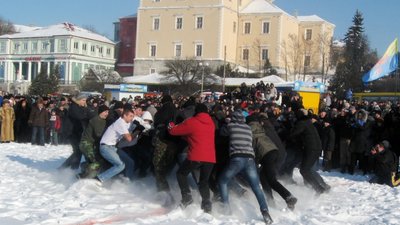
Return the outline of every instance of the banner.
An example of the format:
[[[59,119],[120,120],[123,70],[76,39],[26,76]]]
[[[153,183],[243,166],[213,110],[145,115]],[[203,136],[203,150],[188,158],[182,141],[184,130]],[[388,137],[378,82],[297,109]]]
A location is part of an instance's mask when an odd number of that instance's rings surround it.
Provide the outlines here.
[[[398,39],[396,38],[391,44],[388,48],[383,56],[373,68],[367,73],[362,77],[362,82],[366,83],[379,79],[385,76],[387,76],[398,68]]]
[[[121,84],[120,87],[120,91],[123,92],[141,93],[146,93],[147,91],[147,85],[142,85],[126,84]]]

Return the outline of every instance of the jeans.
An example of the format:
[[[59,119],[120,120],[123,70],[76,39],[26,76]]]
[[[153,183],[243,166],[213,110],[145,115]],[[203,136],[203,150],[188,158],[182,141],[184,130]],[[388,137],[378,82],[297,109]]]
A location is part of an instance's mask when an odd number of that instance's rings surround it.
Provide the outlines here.
[[[44,135],[44,127],[42,127],[34,126],[32,129],[32,135],[31,142],[32,144],[36,144],[37,143],[36,140],[37,134],[39,135],[38,139],[39,139],[38,143],[39,145],[43,145],[45,144]]]
[[[254,159],[250,157],[236,157],[232,158],[231,157],[228,167],[224,170],[219,179],[219,186],[221,194],[222,202],[225,204],[229,204],[228,193],[228,184],[231,179],[239,173],[242,172],[244,173],[256,197],[260,207],[260,210],[269,210],[263,192],[260,187],[259,174],[258,176],[257,170]]]
[[[117,152],[118,155],[121,160],[125,165],[124,175],[130,179],[131,180],[133,180],[134,174],[134,168],[135,170],[134,164],[135,166],[134,161],[124,150],[120,149],[118,149]]]
[[[50,131],[51,140],[51,144],[54,145],[58,145],[58,132],[53,129]]]
[[[200,169],[200,176],[198,184],[201,197],[202,197],[202,206],[206,205],[211,206],[210,195],[209,183],[208,183],[211,172],[213,168],[213,164],[205,162],[198,162],[187,160],[185,160],[180,167],[177,172],[177,179],[179,186],[181,190],[182,198],[183,201],[187,201],[187,200],[192,198],[190,188],[188,182],[188,175],[196,169]]]
[[[104,145],[100,145],[100,153],[106,161],[110,162],[112,165],[109,169],[105,171],[98,175],[99,180],[103,182],[110,179],[118,174],[125,169],[125,165],[118,154],[116,146]]]

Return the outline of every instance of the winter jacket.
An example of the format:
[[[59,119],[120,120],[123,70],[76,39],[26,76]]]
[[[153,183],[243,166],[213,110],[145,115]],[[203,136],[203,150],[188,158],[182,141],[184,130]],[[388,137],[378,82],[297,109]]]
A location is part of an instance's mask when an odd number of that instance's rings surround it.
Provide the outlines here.
[[[252,144],[253,141],[252,136],[251,128],[245,123],[245,119],[243,115],[241,110],[236,110],[232,114],[231,122],[225,127],[221,128],[221,136],[229,136],[229,154],[231,158],[236,156],[241,157],[250,157],[255,158],[255,153]]]
[[[74,101],[73,101],[69,108],[68,115],[72,125],[72,136],[75,137],[80,140],[83,131],[86,127],[89,121],[88,112],[86,108],[79,105]]]
[[[177,141],[176,139],[170,136],[167,130],[168,124],[171,122],[176,122],[176,119],[178,112],[176,108],[172,102],[167,102],[163,104],[163,105],[157,112],[154,117],[154,126],[156,130],[158,137],[162,140]]]
[[[85,129],[82,135],[81,141],[85,141],[96,145],[100,143],[100,140],[105,130],[106,126],[106,120],[99,117],[100,116],[93,117],[95,118],[90,119],[88,126]]]
[[[28,123],[35,127],[47,127],[49,122],[48,114],[47,110],[44,107],[41,109],[40,110],[36,104],[32,109],[30,114]]]
[[[334,151],[335,147],[335,132],[331,125],[327,127],[323,127],[322,130],[322,138],[321,136],[322,144],[322,149],[325,151]]]
[[[298,120],[295,125],[291,132],[290,137],[290,139],[296,139],[301,141],[304,148],[304,151],[309,152],[319,152],[322,150],[322,146],[320,138],[316,128],[315,128],[310,119],[304,118],[299,120]]]
[[[14,141],[14,124],[15,118],[14,109],[11,107],[6,108],[2,107],[1,109],[0,107],[0,112],[1,132],[1,141]]]
[[[248,123],[251,128],[252,133],[253,137],[253,146],[255,153],[257,162],[261,161],[264,156],[269,153],[273,151],[277,151],[279,149],[278,148],[266,134],[264,129],[260,123],[256,121],[255,121]]]
[[[187,141],[189,146],[188,153],[188,160],[200,162],[206,162],[215,163],[216,161],[214,140],[215,136],[215,127],[214,123],[209,114],[205,113],[199,113],[193,117],[186,120],[184,122],[169,129],[169,134],[176,136],[183,136]]]
[[[368,116],[366,112],[367,111],[362,110],[361,109],[359,113],[363,115],[363,119],[356,120],[355,124],[353,124],[354,133],[352,138],[351,141],[349,149],[351,153],[362,153],[366,154],[372,146],[372,145],[369,139],[370,134],[371,130],[371,123],[367,120]]]
[[[397,170],[398,158],[396,154],[389,149],[385,149],[385,150],[373,156],[376,160],[375,169],[375,174],[379,177],[391,177],[391,174],[398,171]]]

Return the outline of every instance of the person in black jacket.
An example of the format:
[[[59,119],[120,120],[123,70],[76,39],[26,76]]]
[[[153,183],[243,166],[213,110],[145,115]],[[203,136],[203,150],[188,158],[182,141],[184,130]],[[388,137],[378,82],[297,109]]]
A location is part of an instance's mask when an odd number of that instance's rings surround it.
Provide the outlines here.
[[[71,123],[72,127],[72,132],[70,136],[70,141],[72,148],[73,152],[69,158],[62,164],[60,168],[65,168],[78,169],[81,161],[82,154],[79,148],[79,144],[82,136],[83,131],[86,127],[88,123],[89,119],[88,112],[86,106],[86,95],[79,95],[77,98],[73,99],[73,101],[69,108],[68,117]]]
[[[335,134],[338,136],[339,140],[340,162],[341,173],[345,173],[350,166],[351,155],[349,149],[350,144],[353,130],[350,125],[351,117],[352,117],[346,109],[342,109],[340,113],[337,117],[335,121]]]
[[[154,153],[153,160],[154,170],[157,188],[159,192],[166,192],[168,195],[168,200],[174,201],[170,193],[170,189],[169,185],[167,181],[167,175],[168,173],[175,163],[178,148],[176,142],[180,139],[172,136],[168,133],[168,125],[171,121],[175,123],[178,112],[174,104],[172,98],[168,95],[164,95],[161,101],[162,106],[155,115],[154,120],[154,125],[156,132],[155,136],[153,138],[152,143],[154,147]],[[170,204],[172,202],[167,202],[166,204]]]
[[[16,142],[21,143],[25,143],[30,142],[31,135],[30,130],[31,129],[27,129],[31,108],[26,99],[22,99],[21,101],[17,103],[15,113],[16,119],[14,124],[15,128],[15,132]]]
[[[294,127],[291,132],[290,137],[292,139],[301,140],[303,151],[302,161],[300,165],[300,172],[304,179],[305,183],[310,184],[315,191],[319,194],[326,192],[330,190],[330,186],[326,184],[320,175],[316,171],[313,167],[317,161],[321,153],[322,147],[320,139],[317,131],[307,116],[308,112],[304,109],[300,109],[300,110],[296,112],[297,121]]]
[[[331,124],[331,120],[327,117],[323,120],[322,137],[321,137],[324,160],[324,166],[323,170],[326,171],[330,172],[330,171],[332,167],[332,154],[335,148],[335,132]]]
[[[396,154],[390,150],[390,143],[385,140],[380,143],[374,146],[370,152],[372,156],[375,160],[375,166],[374,177],[370,181],[370,183],[385,184],[391,186],[397,186],[395,181],[393,178],[397,172],[398,162],[398,158]]]

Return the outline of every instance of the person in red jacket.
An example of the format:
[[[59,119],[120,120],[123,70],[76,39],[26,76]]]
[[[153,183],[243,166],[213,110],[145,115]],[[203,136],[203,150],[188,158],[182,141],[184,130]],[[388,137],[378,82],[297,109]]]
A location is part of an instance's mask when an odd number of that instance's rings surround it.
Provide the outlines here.
[[[208,112],[207,106],[203,104],[197,104],[195,108],[195,115],[178,125],[170,123],[169,128],[169,134],[176,136],[182,136],[188,143],[188,157],[181,165],[177,172],[177,180],[182,193],[181,207],[185,208],[193,202],[188,182],[188,175],[193,171],[200,168],[200,179],[198,183],[200,194],[202,198],[201,208],[207,213],[210,213],[212,209],[212,204],[210,198],[210,191],[208,182],[211,172],[216,161],[214,140],[215,134],[215,125]]]

